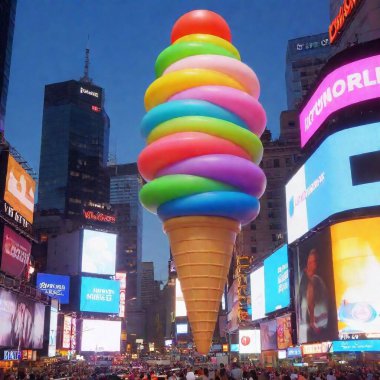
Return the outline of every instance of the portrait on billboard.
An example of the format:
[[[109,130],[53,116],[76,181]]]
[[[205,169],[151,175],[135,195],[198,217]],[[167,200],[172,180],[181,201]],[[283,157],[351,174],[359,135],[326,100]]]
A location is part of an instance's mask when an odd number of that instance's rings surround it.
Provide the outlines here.
[[[276,318],[277,322],[277,346],[279,350],[283,350],[291,346],[292,346],[292,332],[291,315],[289,314],[284,316]]]
[[[34,180],[9,153],[8,160],[6,181],[4,199],[7,203],[23,216],[31,225],[33,222],[34,202],[35,190],[36,185]]]
[[[269,321],[261,323],[260,324],[261,345],[261,349],[262,351],[271,350],[276,350],[277,348],[277,324],[276,319],[274,319]]]
[[[295,270],[296,306],[298,325],[298,335],[299,343],[333,340],[337,337],[337,329],[334,290],[334,284],[331,251],[331,243],[329,230],[328,228],[323,231],[304,241],[298,246],[297,262]]]
[[[338,328],[341,339],[351,339],[352,334],[357,335],[362,339],[373,338],[380,333],[380,298],[379,294],[380,288],[380,217],[375,218],[359,219],[336,224],[331,227],[332,250],[335,285],[335,294],[338,319]]]

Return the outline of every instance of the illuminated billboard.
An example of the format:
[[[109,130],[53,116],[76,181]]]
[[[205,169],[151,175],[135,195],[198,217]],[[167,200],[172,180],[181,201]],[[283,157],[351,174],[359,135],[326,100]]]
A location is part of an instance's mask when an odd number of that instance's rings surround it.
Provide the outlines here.
[[[57,330],[58,308],[58,300],[52,300],[50,311],[49,335],[48,352],[48,357],[52,357],[56,356],[56,346]]]
[[[373,340],[357,340],[335,341],[332,342],[332,352],[380,352],[380,339],[375,339]]]
[[[340,131],[328,137],[292,178],[286,186],[287,225],[288,237],[288,243],[291,243],[325,220],[333,215],[344,211],[380,205],[380,174],[378,168],[380,164],[380,123],[374,123]]]
[[[376,55],[349,63],[338,68],[333,71],[325,77],[300,113],[301,147],[305,145],[315,133],[320,128],[330,115],[339,110],[357,103],[380,97],[380,55]]]
[[[45,273],[37,273],[37,280],[36,285],[39,290],[43,293],[47,294],[48,296],[59,300],[61,304],[69,304],[70,282],[70,278],[69,276],[49,274]]]
[[[175,316],[178,317],[182,317],[187,316],[187,311],[186,306],[180,284],[180,280],[176,279],[175,284]]]
[[[276,318],[277,326],[277,346],[279,350],[283,350],[291,346],[292,346],[292,330],[291,315],[289,314],[284,316],[278,317]]]
[[[288,263],[288,247],[285,245],[276,251],[266,259],[264,261],[265,298],[265,312],[269,313],[289,306],[290,302],[289,274]]]
[[[29,241],[19,235],[11,229],[4,225],[3,240],[1,263],[1,270],[15,277],[20,278],[25,276],[25,269],[29,264],[32,244]]]
[[[41,349],[43,345],[43,338],[45,314],[45,305],[36,302],[30,299],[4,289],[0,288],[0,346],[36,349]]]
[[[334,281],[332,265],[330,231],[328,228],[305,240],[299,245],[296,256],[296,262],[294,270],[295,274],[295,301],[297,318],[298,336],[299,343],[318,342],[336,339],[338,334],[337,331],[337,321],[334,290]]]
[[[256,353],[257,354],[261,353],[261,347],[260,330],[256,329],[257,330],[239,330],[239,353],[242,354],[252,354]]]
[[[126,273],[117,272],[115,276],[115,279],[119,281],[120,281],[120,297],[119,312],[119,316],[121,317],[125,317],[125,313],[126,293]]]
[[[34,201],[35,189],[36,185],[34,180],[10,154],[8,156],[7,172],[4,196],[4,201],[8,203],[13,209],[24,217],[29,223],[33,224]]]
[[[66,349],[70,349],[71,347],[72,326],[73,321],[75,321],[72,317],[68,315],[64,315],[63,330],[62,344],[62,348]]]
[[[276,350],[277,348],[277,325],[276,318],[272,320],[260,323],[261,343],[261,349],[262,351],[271,350]]]
[[[264,271],[264,267],[261,267],[250,274],[251,292],[252,317],[252,320],[257,320],[265,317],[265,290]]]
[[[83,319],[82,328],[81,351],[106,352],[120,352],[121,321],[96,320],[92,319]],[[105,340],[105,332],[107,338]]]
[[[342,339],[348,339],[354,336],[358,339],[379,337],[380,331],[380,298],[379,294],[380,286],[380,217],[354,220],[336,224],[331,227],[332,256],[334,273],[335,295],[338,318],[338,326],[339,334]]]
[[[120,292],[120,281],[89,277],[82,277],[81,286],[80,309],[82,311],[105,313],[119,314]]]
[[[176,326],[176,330],[177,334],[188,334],[188,324],[186,323],[182,323],[184,324],[177,324]]]
[[[85,229],[83,231],[82,266],[82,272],[105,275],[115,275],[116,255],[116,243],[117,235],[109,233]]]

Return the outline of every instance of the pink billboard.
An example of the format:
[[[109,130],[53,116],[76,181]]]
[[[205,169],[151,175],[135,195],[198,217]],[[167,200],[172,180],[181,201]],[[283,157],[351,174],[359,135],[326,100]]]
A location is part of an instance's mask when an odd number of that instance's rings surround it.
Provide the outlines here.
[[[18,278],[22,277],[24,273],[25,269],[29,264],[31,249],[31,243],[16,233],[11,229],[4,225],[3,242],[2,254],[1,263],[1,270],[9,274]]]
[[[376,55],[347,64],[333,71],[325,77],[303,109],[300,114],[301,144],[303,148],[310,139],[332,113],[351,105],[371,99],[380,98],[380,55]]]

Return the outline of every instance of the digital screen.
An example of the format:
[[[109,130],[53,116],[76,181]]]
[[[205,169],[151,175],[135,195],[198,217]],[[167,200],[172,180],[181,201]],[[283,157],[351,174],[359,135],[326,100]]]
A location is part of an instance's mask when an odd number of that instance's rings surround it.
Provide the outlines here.
[[[32,300],[4,289],[0,288],[0,346],[17,347],[22,348],[41,349],[43,345],[44,319],[45,315],[45,306]]]
[[[115,276],[115,279],[120,281],[120,297],[119,312],[119,316],[121,317],[125,317],[125,313],[126,293],[126,273],[117,272]]]
[[[286,359],[287,357],[287,351],[285,350],[279,350],[278,353],[278,359],[283,360],[281,359]]]
[[[262,267],[251,273],[250,277],[251,287],[251,294],[252,316],[252,320],[257,320],[265,317],[265,290],[264,271],[264,267]]]
[[[348,339],[353,335],[357,335],[361,338],[371,338],[375,334],[380,334],[380,298],[379,294],[380,286],[380,217],[354,220],[336,224],[331,227],[332,254],[335,290],[335,297],[337,310],[339,335],[343,339]]]
[[[287,348],[293,344],[292,339],[292,329],[291,316],[290,314],[288,315],[282,316],[276,318],[277,326],[277,346],[279,350],[283,350]]]
[[[328,218],[337,213],[349,210],[380,205],[380,181],[378,180],[378,170],[370,169],[377,173],[370,176],[365,184],[362,177],[358,179],[357,174],[358,170],[357,163],[353,158],[372,152],[380,152],[380,123],[373,123],[340,131],[328,137],[292,178],[286,186],[287,223],[288,237],[288,243],[291,243]],[[364,165],[360,170],[365,171],[372,166]]]
[[[177,324],[176,327],[177,334],[187,334],[188,332],[188,324]]]
[[[187,316],[187,311],[185,302],[183,294],[181,289],[180,282],[177,278],[175,284],[175,316],[178,317],[182,317]]]
[[[56,356],[56,343],[57,329],[58,307],[58,302],[56,299],[55,302],[52,302],[50,310],[50,315],[49,334],[48,353],[48,357],[52,357]]]
[[[332,113],[351,105],[368,100],[380,97],[380,82],[378,72],[380,65],[380,55],[376,55],[349,63],[333,71],[325,77],[303,109],[300,114],[301,147],[303,147]]]
[[[81,351],[108,352],[120,352],[121,321],[96,320],[90,319],[83,319],[82,330]],[[105,339],[105,332],[106,336],[107,339]]]
[[[277,348],[277,326],[276,319],[265,322],[261,323],[260,322],[261,342],[261,349],[262,351],[271,350],[276,350]]]
[[[71,316],[66,315],[64,316],[63,331],[62,348],[66,349],[70,349],[71,347],[72,324],[72,322],[73,320]]]
[[[34,200],[35,190],[36,184],[32,177],[28,174],[16,160],[9,154],[8,159],[6,182],[4,196],[4,200],[16,211],[22,215],[29,223],[33,224]]]
[[[167,339],[169,340],[165,340],[165,346],[171,346],[173,344],[173,340],[171,339]]]
[[[105,275],[115,275],[116,255],[116,243],[117,235],[109,233],[84,229],[83,233],[82,262],[82,272]]]
[[[287,350],[287,357],[290,358],[297,358],[302,357],[302,352],[301,347],[297,346],[298,347],[288,347]]]
[[[37,273],[37,284],[36,282],[37,287],[41,292],[46,294],[50,297],[59,300],[61,304],[69,304],[70,282],[70,277],[68,276],[59,275],[42,273]]]
[[[31,250],[31,243],[27,240],[19,235],[11,229],[4,225],[3,242],[2,251],[1,266],[1,270],[15,277],[20,278],[24,276],[26,267],[29,265]]]
[[[239,344],[231,344],[230,347],[230,351],[233,352],[239,352]]]
[[[337,329],[337,321],[334,290],[334,281],[332,265],[330,231],[328,228],[305,240],[299,245],[296,256],[295,275],[295,301],[297,318],[298,336],[299,343],[318,342],[336,339],[338,334]]]
[[[15,350],[4,350],[4,360],[7,361],[21,360],[21,351]]]
[[[261,347],[260,330],[256,329],[258,330],[239,330],[239,353],[242,354],[246,354],[261,353]]]
[[[348,340],[344,341],[332,341],[332,351],[335,352],[380,352],[380,340]]]
[[[269,313],[289,306],[290,302],[289,274],[288,263],[288,246],[286,245],[276,251],[264,261],[265,298],[265,312]]]
[[[80,310],[82,311],[119,314],[120,292],[120,282],[116,280],[112,280],[88,277],[82,277],[81,287]]]

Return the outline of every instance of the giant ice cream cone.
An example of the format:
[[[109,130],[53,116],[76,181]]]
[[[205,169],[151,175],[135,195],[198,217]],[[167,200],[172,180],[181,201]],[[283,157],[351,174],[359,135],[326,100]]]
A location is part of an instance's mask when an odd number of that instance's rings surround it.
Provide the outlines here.
[[[237,235],[240,231],[240,223],[230,219],[219,217],[195,216],[168,219],[164,224],[164,229],[169,238],[172,252],[185,301],[189,320],[192,330],[194,340],[198,353],[208,354],[218,314],[221,299],[230,265],[233,249]]]
[[[265,128],[266,114],[259,101],[260,85],[255,73],[241,61],[239,51],[231,44],[231,33],[225,20],[213,12],[201,10],[189,12],[179,19],[172,29],[172,44],[159,55],[155,63],[156,79],[147,89],[144,100],[147,113],[142,122],[142,132],[148,144],[138,158],[139,171],[146,183],[140,193],[140,199],[145,208],[158,215],[164,224],[164,229],[169,238],[188,313],[194,339],[198,352],[206,354],[210,347],[220,302],[231,260],[235,240],[241,226],[255,219],[259,212],[259,199],[265,190],[266,178],[259,165],[264,151],[260,138]]]

